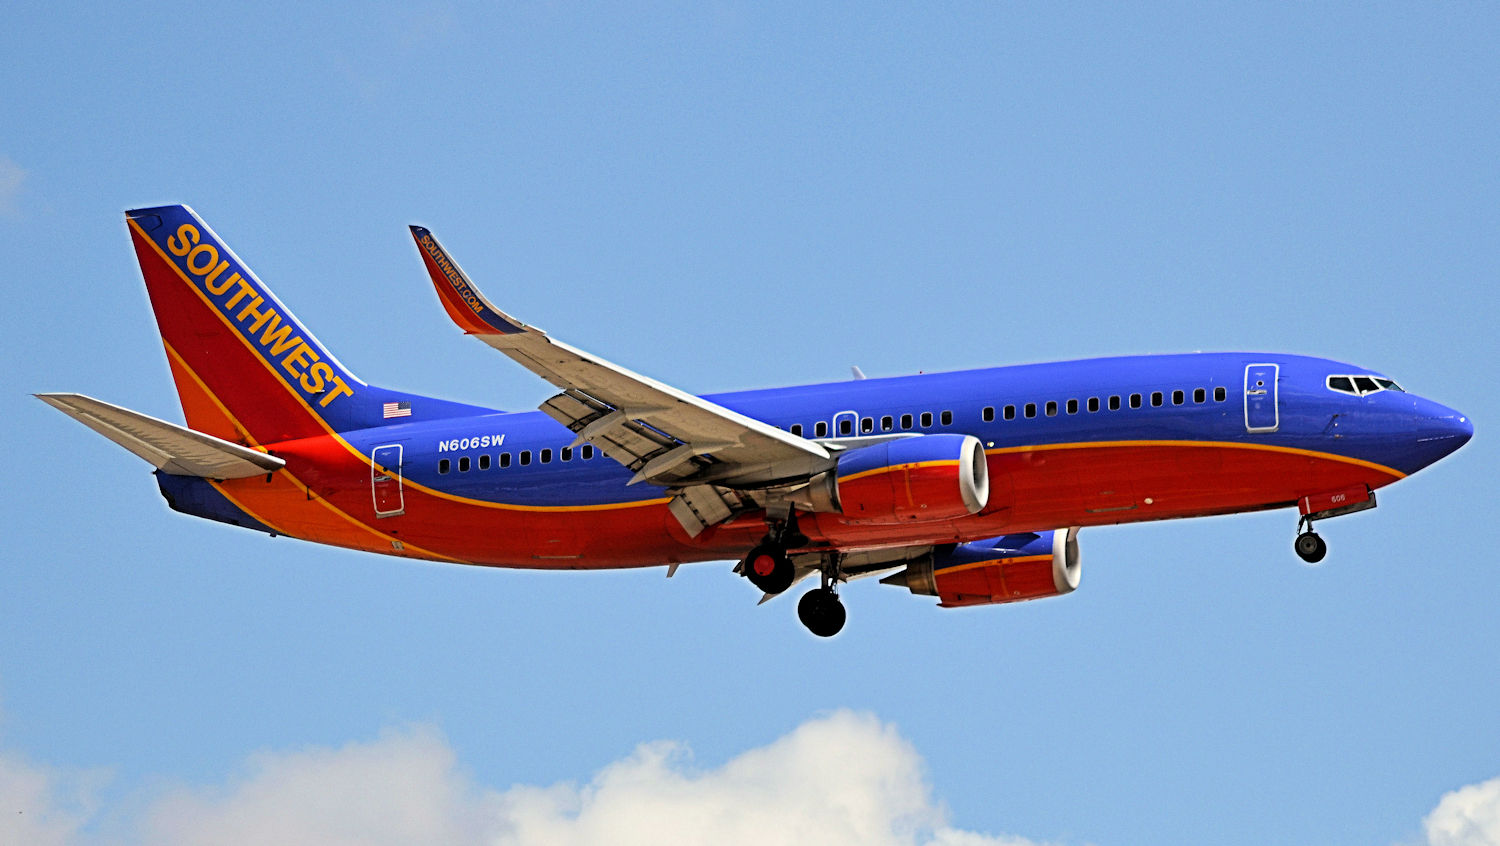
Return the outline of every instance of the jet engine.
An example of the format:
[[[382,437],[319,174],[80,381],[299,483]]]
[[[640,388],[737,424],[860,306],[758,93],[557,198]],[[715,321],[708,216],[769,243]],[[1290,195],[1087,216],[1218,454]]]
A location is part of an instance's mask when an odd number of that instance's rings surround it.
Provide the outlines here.
[[[985,453],[979,441],[971,435],[941,434],[897,439],[839,453],[836,467],[799,493],[796,504],[813,511],[837,513],[854,522],[885,524],[960,518],[979,512],[988,502],[989,482]]]
[[[940,597],[940,606],[948,607],[1015,602],[1070,593],[1080,584],[1081,568],[1076,527],[1064,530],[1017,534],[960,544],[945,552],[940,550],[909,564],[905,570],[882,579],[882,583],[906,587],[913,593]]]

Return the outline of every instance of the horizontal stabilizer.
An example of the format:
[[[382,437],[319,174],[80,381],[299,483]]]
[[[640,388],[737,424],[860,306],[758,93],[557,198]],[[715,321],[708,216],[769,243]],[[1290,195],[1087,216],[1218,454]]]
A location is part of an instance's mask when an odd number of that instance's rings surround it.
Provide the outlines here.
[[[283,459],[193,430],[79,394],[71,393],[48,393],[35,396],[128,450],[167,474],[217,479],[245,478],[272,472],[286,465]]]

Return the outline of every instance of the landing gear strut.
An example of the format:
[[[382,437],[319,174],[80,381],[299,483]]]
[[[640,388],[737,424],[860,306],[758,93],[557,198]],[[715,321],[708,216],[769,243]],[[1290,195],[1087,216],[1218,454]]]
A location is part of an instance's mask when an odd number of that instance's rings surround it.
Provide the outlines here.
[[[1311,520],[1304,517],[1299,523],[1299,530],[1305,526],[1305,530],[1300,531],[1294,543],[1294,548],[1298,556],[1304,561],[1310,564],[1315,564],[1323,560],[1327,552],[1327,546],[1321,537],[1314,532]]]

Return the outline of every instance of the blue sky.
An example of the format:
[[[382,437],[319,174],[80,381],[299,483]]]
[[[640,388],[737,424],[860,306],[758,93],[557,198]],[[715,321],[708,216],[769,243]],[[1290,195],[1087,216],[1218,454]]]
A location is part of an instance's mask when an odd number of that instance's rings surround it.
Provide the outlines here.
[[[359,841],[629,842],[623,833],[756,843],[813,831],[825,842],[1249,843],[1479,843],[1500,835],[1500,579],[1492,445],[1500,230],[1500,10],[1483,4],[885,6],[782,4],[278,4],[145,10],[113,4],[19,4],[0,36],[0,254],[5,288],[3,402],[9,457],[0,619],[0,837],[67,842],[296,842],[307,821],[346,821]],[[260,536],[169,513],[143,464],[28,396],[73,389],[174,420],[181,416],[123,224],[123,209],[173,201],[191,204],[354,372],[379,384],[506,408],[529,409],[550,395],[545,383],[453,330],[434,298],[404,225],[429,225],[498,305],[568,341],[674,385],[701,392],[845,378],[852,363],[872,376],[1110,354],[1245,349],[1324,355],[1379,370],[1477,420],[1477,438],[1455,456],[1381,493],[1379,509],[1327,523],[1328,562],[1309,569],[1290,550],[1296,515],[1285,512],[1084,531],[1084,585],[1071,597],[957,612],[868,581],[849,587],[846,633],[815,642],[784,599],[764,606],[727,563],[618,573],[552,574],[415,564]],[[433,827],[404,830],[384,816],[408,800]]]

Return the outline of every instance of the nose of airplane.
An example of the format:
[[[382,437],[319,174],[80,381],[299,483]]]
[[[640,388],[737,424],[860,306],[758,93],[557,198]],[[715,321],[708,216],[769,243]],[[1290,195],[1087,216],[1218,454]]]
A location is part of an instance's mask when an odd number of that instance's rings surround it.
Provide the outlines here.
[[[1422,455],[1424,467],[1456,451],[1471,439],[1474,431],[1471,419],[1455,410],[1432,402],[1417,419],[1416,441]]]

